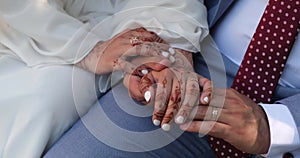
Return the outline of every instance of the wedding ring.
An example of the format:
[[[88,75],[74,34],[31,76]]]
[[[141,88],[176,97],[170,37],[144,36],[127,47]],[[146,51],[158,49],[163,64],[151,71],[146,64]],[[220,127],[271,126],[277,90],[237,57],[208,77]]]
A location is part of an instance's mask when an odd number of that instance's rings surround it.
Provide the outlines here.
[[[135,37],[131,37],[130,40],[131,45],[134,46],[140,44],[142,41],[138,38],[140,37],[133,36]]]
[[[217,120],[218,112],[220,112],[216,109],[218,108],[212,107],[211,119],[213,120]]]

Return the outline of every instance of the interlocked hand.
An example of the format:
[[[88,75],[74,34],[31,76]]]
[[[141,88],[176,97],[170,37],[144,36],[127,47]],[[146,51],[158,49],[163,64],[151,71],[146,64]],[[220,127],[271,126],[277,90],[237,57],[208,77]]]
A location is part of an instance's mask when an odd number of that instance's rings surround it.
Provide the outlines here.
[[[208,134],[215,137],[223,139],[237,148],[248,153],[257,154],[267,154],[270,144],[270,133],[266,115],[260,106],[259,106],[249,98],[233,89],[229,88],[230,89],[213,89],[212,97],[209,106],[207,104],[203,104],[194,108],[190,116],[191,120],[187,123],[180,126],[184,130],[192,132],[197,132],[203,134]]]
[[[153,71],[153,70],[146,74],[141,78],[137,76],[131,75],[126,75],[124,81],[125,86],[127,86],[132,97],[146,104],[154,104],[154,110],[152,120],[154,125],[163,127],[162,128],[167,131],[170,130],[172,121],[175,120],[176,123],[181,124],[185,122],[190,114],[193,108],[201,103],[207,103],[211,95],[212,86],[211,81],[193,72],[189,72],[182,69],[172,68],[166,68],[160,71]]]

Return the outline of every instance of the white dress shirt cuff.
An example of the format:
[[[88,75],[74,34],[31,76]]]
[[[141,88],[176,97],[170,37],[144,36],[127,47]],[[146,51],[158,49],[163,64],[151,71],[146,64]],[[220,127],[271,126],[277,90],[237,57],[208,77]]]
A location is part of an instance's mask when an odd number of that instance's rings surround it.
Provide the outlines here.
[[[300,145],[299,134],[298,130],[292,115],[289,110],[285,105],[281,104],[264,104],[260,103],[259,105],[262,106],[267,116],[269,124],[270,129],[271,143],[268,153],[261,156],[268,157],[281,157],[284,153],[295,150],[295,149],[299,148]]]

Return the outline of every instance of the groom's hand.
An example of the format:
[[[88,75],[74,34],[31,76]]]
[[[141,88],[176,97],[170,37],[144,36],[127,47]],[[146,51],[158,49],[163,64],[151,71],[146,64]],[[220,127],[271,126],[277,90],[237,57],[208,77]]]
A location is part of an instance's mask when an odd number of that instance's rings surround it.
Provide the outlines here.
[[[185,122],[189,115],[192,109],[200,103],[205,104],[209,99],[211,95],[212,86],[209,80],[195,73],[182,70],[169,68],[166,68],[160,71],[152,71],[145,75],[141,78],[137,76],[131,75],[125,76],[124,82],[127,86],[132,96],[143,103],[148,104],[154,105],[154,110],[152,119],[154,125],[163,127],[162,128],[167,131],[170,130],[172,121],[175,120],[176,123],[181,124]]]
[[[270,144],[270,133],[267,119],[263,109],[250,99],[249,98],[233,89],[213,89],[213,96],[209,106],[203,105],[195,107],[190,118],[192,121],[181,126],[181,128],[187,131],[193,132],[197,132],[203,134],[208,134],[215,137],[223,139],[233,145],[237,148],[248,153],[257,154],[267,154]]]

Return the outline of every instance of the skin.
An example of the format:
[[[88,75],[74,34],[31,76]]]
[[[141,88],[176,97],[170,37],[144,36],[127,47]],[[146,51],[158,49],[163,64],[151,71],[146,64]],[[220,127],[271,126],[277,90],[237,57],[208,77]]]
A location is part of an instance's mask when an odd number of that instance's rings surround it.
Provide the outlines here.
[[[194,114],[193,119],[190,115],[190,122],[187,123],[180,126],[181,129],[192,132],[197,132],[203,134],[208,134],[215,137],[223,139],[231,144],[237,148],[248,153],[257,154],[267,154],[270,144],[270,134],[269,127],[266,115],[261,107],[259,106],[249,98],[242,94],[231,88],[227,89],[214,89],[213,96],[209,106],[203,104],[194,108],[192,113]],[[213,120],[211,117],[207,117],[207,112],[211,114],[212,108],[219,110],[217,120]],[[223,102],[224,100],[224,104],[219,104]]]
[[[137,77],[139,76],[127,74],[124,79],[124,84],[128,89],[131,96],[135,99],[146,104],[154,105],[154,110],[152,119],[154,124],[157,125],[157,124],[163,127],[166,124],[171,127],[171,122],[176,118],[180,116],[184,116],[182,124],[187,119],[192,110],[194,106],[199,104],[200,102],[205,104],[204,97],[210,97],[212,86],[211,82],[207,79],[201,76],[198,76],[193,70],[189,61],[191,58],[187,57],[180,51],[176,50],[176,61],[171,67],[158,71],[152,70],[148,75]],[[150,91],[152,96],[149,104],[145,100],[144,95],[146,91]],[[135,60],[139,62],[142,60],[148,60],[145,58],[139,58]],[[146,66],[151,67],[152,65],[144,61]],[[187,53],[190,55],[192,53]]]
[[[156,103],[155,105],[166,102],[162,108],[155,108],[154,110],[153,119],[161,119],[162,121],[161,125],[169,123],[180,113],[179,111],[191,110],[188,114],[184,124],[179,125],[181,129],[186,131],[206,134],[223,139],[242,151],[253,154],[266,154],[270,146],[270,133],[267,118],[262,108],[246,96],[241,94],[235,90],[230,88],[226,89],[212,89],[211,83],[204,78],[199,78],[199,84],[203,89],[200,98],[201,103],[196,106],[185,106],[184,104],[180,105],[178,99],[178,91],[177,84],[179,80],[175,76],[174,80],[166,80],[173,83],[168,86],[170,94],[165,93],[167,100],[159,98],[158,100],[152,100]],[[156,72],[152,72],[146,76],[150,78],[153,77],[150,81],[145,83],[153,84],[152,82],[156,81],[162,83],[166,76],[171,78],[173,77],[167,69],[162,70],[164,71]],[[211,114],[213,110],[218,110],[218,116],[212,119]],[[206,103],[203,98],[205,96],[210,96],[210,102]],[[129,75],[126,80],[132,80]],[[193,89],[185,91],[194,91]],[[128,87],[131,88],[138,88],[136,87]],[[190,89],[187,86],[186,89]]]
[[[116,70],[121,70],[125,72],[132,73],[141,64],[136,62],[137,66],[133,64],[128,60],[133,57],[140,56],[155,57],[161,61],[165,60],[161,53],[160,49],[166,48],[168,47],[162,39],[154,33],[150,32],[143,28],[138,28],[131,30],[126,30],[110,40],[105,42],[100,42],[96,44],[96,45],[92,50],[83,60],[76,64],[76,65],[94,73],[99,74],[104,74],[109,73]],[[139,37],[139,41],[131,44],[131,39],[134,37]],[[163,64],[168,65],[170,62],[164,61]]]
[[[181,69],[166,68],[166,69],[159,71],[153,71],[141,78],[140,77],[127,75],[124,80],[128,87],[131,94],[135,94],[135,98],[140,98],[140,100],[144,102],[143,93],[147,88],[143,88],[142,92],[136,91],[139,87],[137,83],[146,84],[141,87],[149,87],[151,94],[155,94],[155,98],[151,98],[150,104],[154,102],[154,106],[153,120],[157,119],[161,121],[161,126],[174,120],[178,115],[185,116],[184,123],[180,125],[180,128],[186,131],[206,134],[223,139],[242,151],[253,154],[266,154],[270,146],[270,133],[267,118],[262,108],[249,98],[233,89],[213,89],[212,84],[209,80],[198,75],[198,84],[189,79],[194,77],[191,72],[186,72]],[[211,114],[213,109],[218,111],[218,116],[212,119]],[[184,91],[178,92],[178,88],[181,82],[184,87]],[[192,99],[200,96],[200,103],[195,106],[196,101]],[[200,90],[196,88],[194,84],[197,84],[204,90],[197,94]],[[209,96],[209,102],[204,101],[205,96]],[[154,84],[162,85],[154,89]],[[185,102],[183,97],[190,101],[192,103]],[[147,82],[143,81],[145,77]]]
[[[243,95],[232,89],[225,89],[226,94],[219,92],[225,90],[217,89],[212,89],[212,83],[208,80],[200,76],[197,76],[193,71],[190,54],[179,49],[174,56],[176,61],[171,68],[171,63],[162,55],[162,51],[168,51],[169,46],[160,38],[157,35],[142,28],[131,30],[126,30],[109,41],[103,42],[99,42],[89,54],[80,62],[77,65],[89,71],[99,74],[103,74],[111,72],[115,70],[121,70],[128,73],[125,77],[124,82],[125,86],[127,86],[132,97],[146,104],[144,96],[145,91],[149,90],[154,97],[150,99],[154,104],[153,120],[160,120],[160,125],[168,124],[178,116],[183,116],[185,123],[180,126],[184,131],[197,132],[204,134],[208,134],[223,139],[233,145],[237,148],[246,152],[256,154],[262,154],[267,153],[270,145],[270,132],[266,116],[263,110],[250,99]],[[217,120],[207,117],[206,113],[211,113],[213,107],[219,110]],[[141,66],[145,66],[150,71],[149,75],[144,76],[136,69]],[[131,37],[143,37],[136,43],[130,43]],[[209,97],[210,104],[205,102],[204,97]],[[128,59],[139,56],[132,61]],[[153,84],[159,85],[154,88]],[[225,104],[220,104],[223,100]],[[145,84],[147,85],[139,85],[141,83]]]

